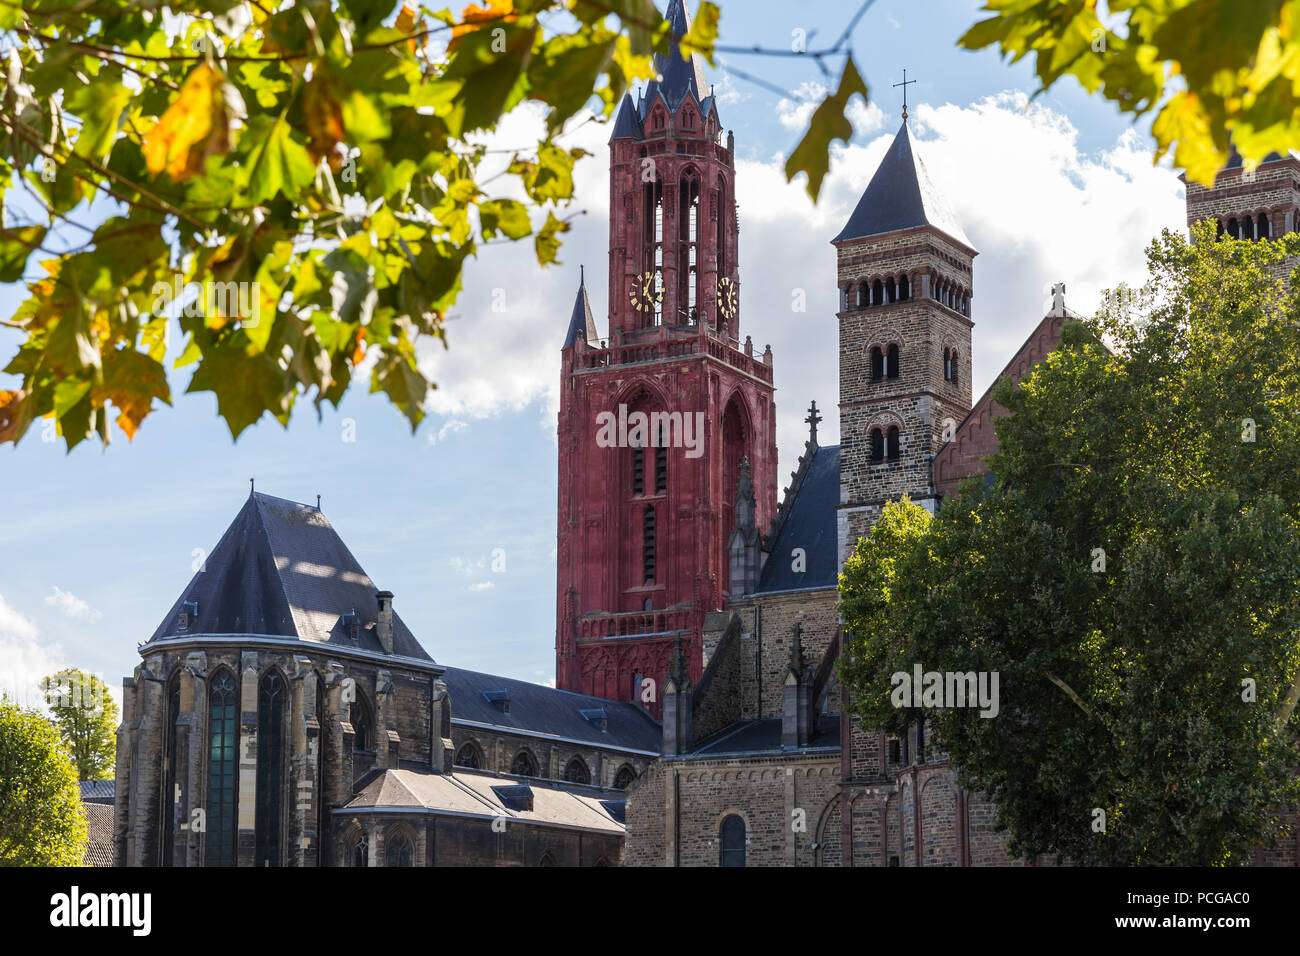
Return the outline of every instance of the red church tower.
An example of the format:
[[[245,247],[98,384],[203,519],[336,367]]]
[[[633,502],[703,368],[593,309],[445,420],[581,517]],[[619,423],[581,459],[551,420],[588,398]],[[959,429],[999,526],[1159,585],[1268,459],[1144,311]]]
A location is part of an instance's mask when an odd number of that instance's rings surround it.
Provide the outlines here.
[[[557,687],[622,700],[647,698],[655,715],[675,642],[680,639],[693,682],[702,671],[701,627],[706,613],[722,609],[730,582],[727,540],[734,525],[741,461],[749,460],[755,492],[757,527],[766,527],[776,512],[776,452],[771,350],[756,356],[750,337],[741,334],[734,151],[731,134],[723,140],[717,109],[697,55],[686,61],[675,47],[670,56],[657,58],[658,77],[636,99],[624,95],[610,141],[609,339],[600,339],[583,283],[579,290],[562,352],[559,448],[557,627]],[[678,38],[690,29],[682,0],[671,0],[666,16]],[[655,695],[640,693],[645,679],[654,680]]]

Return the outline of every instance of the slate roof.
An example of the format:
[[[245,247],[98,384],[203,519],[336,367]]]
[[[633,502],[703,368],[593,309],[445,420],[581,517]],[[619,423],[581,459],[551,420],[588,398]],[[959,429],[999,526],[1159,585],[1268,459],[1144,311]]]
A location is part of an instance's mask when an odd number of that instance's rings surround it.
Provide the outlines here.
[[[451,694],[453,722],[471,721],[496,726],[506,730],[546,737],[561,737],[585,742],[600,748],[632,750],[659,754],[662,738],[661,727],[638,705],[555,689],[519,680],[451,667],[447,667],[441,677]],[[484,694],[505,689],[509,697],[509,711],[489,701]],[[605,711],[604,728],[583,716],[584,711]]]
[[[543,785],[533,779],[525,782],[533,797],[533,810],[520,809],[515,801],[506,801],[494,788],[520,784],[513,778],[462,771],[446,774],[400,769],[382,772],[362,788],[360,792],[338,812],[395,807],[489,818],[503,817],[524,822],[547,824],[621,835],[625,828],[614,814],[621,812],[620,802],[575,792],[560,785]]]
[[[113,838],[114,810],[112,804],[82,802],[82,808],[87,820],[88,832],[88,841],[83,859],[83,865],[111,867],[116,865],[115,848]]]
[[[82,802],[101,803],[113,803],[115,796],[115,780],[104,780],[102,781],[79,781],[80,794]]]
[[[700,743],[685,757],[697,759],[709,759],[728,755],[769,753],[776,754],[783,752],[781,744],[782,718],[776,717],[740,721],[725,727]],[[833,714],[819,714],[816,732],[808,746],[799,750],[837,750],[840,746],[840,717]]]
[[[908,126],[905,120],[845,227],[833,242],[839,242],[927,225],[933,226],[972,250],[973,246],[947,205],[931,182],[920,157],[911,141]]]
[[[374,629],[378,613],[377,588],[318,508],[254,492],[158,627],[149,642],[193,634],[232,634],[278,636],[343,648],[354,648],[383,653]],[[394,654],[432,662],[431,658],[397,614],[393,612]],[[198,610],[184,631],[180,629],[179,615],[188,602],[197,602]],[[353,640],[340,616],[355,611],[358,616],[357,640]]]
[[[599,342],[599,336],[587,293],[585,287],[585,274],[580,283],[563,348],[570,348],[580,334],[589,343]]]
[[[689,62],[681,56],[680,48],[674,43],[670,55],[655,54],[654,65],[660,78],[648,83],[641,106],[641,120],[647,116],[656,96],[663,98],[670,112],[675,113],[688,96],[701,105],[701,113],[706,115],[713,105],[712,98],[702,96],[708,86],[705,78],[703,61],[699,54],[692,53]],[[679,40],[690,31],[690,20],[682,0],[671,0],[663,17],[670,23],[673,40]]]
[[[821,587],[835,587],[838,581],[836,508],[840,491],[840,446],[819,447],[800,485],[793,491],[794,499],[789,512],[780,528],[761,572],[757,593]],[[801,573],[792,569],[794,548],[803,548],[806,556],[806,569]]]
[[[636,106],[630,93],[625,93],[615,120],[611,140],[622,138],[629,138],[640,139],[643,135],[643,130]]]

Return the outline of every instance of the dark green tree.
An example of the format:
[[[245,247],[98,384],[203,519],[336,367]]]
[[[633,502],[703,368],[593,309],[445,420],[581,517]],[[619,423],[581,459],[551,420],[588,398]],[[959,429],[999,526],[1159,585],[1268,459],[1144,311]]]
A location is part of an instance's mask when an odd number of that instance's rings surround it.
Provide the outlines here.
[[[923,714],[969,788],[991,796],[1019,854],[1055,853],[1082,864],[1226,864],[1242,862],[1282,832],[1279,809],[1297,805],[1295,714],[1300,684],[1300,308],[1280,280],[1286,257],[1300,254],[1300,235],[1256,242],[1215,241],[1212,229],[1198,225],[1194,243],[1166,231],[1148,250],[1152,282],[1141,291],[1119,288],[1095,319],[1066,326],[1063,342],[1018,388],[999,382],[994,396],[1014,414],[996,425],[1001,449],[989,459],[994,482],[972,481],[932,519],[907,502],[891,506],[846,566],[841,585],[849,651],[841,672],[867,722],[897,731]],[[890,676],[919,662],[925,670],[999,673],[999,715],[987,719],[971,708],[911,710],[891,706]]]

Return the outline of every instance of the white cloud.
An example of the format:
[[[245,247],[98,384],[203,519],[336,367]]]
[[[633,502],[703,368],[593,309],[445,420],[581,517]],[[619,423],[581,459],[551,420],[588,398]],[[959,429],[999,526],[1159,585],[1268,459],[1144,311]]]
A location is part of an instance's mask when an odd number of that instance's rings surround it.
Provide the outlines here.
[[[102,619],[103,613],[94,609],[85,601],[70,592],[64,591],[56,585],[52,589],[53,593],[45,597],[44,601],[46,605],[59,609],[66,616],[74,620],[92,623]]]
[[[15,609],[0,594],[0,693],[21,705],[46,709],[40,690],[40,680],[67,666],[61,647],[41,644],[36,624]]]
[[[480,581],[469,586],[468,590],[475,592],[479,592],[493,589],[495,586],[494,582],[490,581]]]
[[[793,98],[781,99],[777,104],[777,118],[784,128],[802,133],[807,127],[813,113],[830,91],[824,84],[814,81],[805,81],[792,93]],[[847,116],[853,127],[855,136],[868,135],[882,129],[886,117],[881,107],[874,102],[864,103],[860,97],[855,97],[848,106]]]
[[[456,419],[450,419],[436,432],[429,431],[428,444],[433,445],[445,440],[450,435],[470,430],[469,424],[462,420]]]
[[[913,137],[930,174],[980,253],[975,263],[973,311],[974,397],[979,396],[1043,316],[1049,284],[1065,280],[1069,307],[1088,315],[1095,310],[1100,290],[1122,281],[1141,281],[1145,272],[1144,245],[1164,227],[1184,228],[1181,185],[1166,164],[1152,166],[1149,142],[1131,130],[1101,150],[1080,152],[1079,132],[1067,116],[1013,91],[965,105],[918,106],[911,121]],[[878,107],[856,105],[859,140],[835,148],[819,204],[809,202],[802,179],[786,183],[783,154],[737,161],[741,229],[742,333],[752,335],[757,349],[770,342],[774,351],[781,470],[791,469],[808,430],[802,421],[809,400],[815,398],[826,415],[818,433],[825,444],[838,440],[837,384],[838,342],[835,252],[830,242],[847,220],[895,134]],[[589,265],[587,290],[601,334],[607,336],[608,126],[589,122],[566,137],[565,144],[592,152],[575,167],[576,204],[562,215],[578,213],[561,253],[563,268],[538,268],[529,242],[488,246],[465,268],[465,290],[448,326],[449,350],[430,344],[421,353],[422,366],[439,382],[429,404],[432,411],[461,421],[537,405],[544,427],[553,428],[558,402],[560,344],[574,303],[580,262]],[[542,113],[524,108],[509,115],[491,145],[526,146],[542,133]],[[788,126],[816,106],[815,84],[806,84],[777,108]],[[807,312],[794,312],[791,304],[798,288],[807,295]],[[503,290],[506,310],[492,312],[494,290]]]

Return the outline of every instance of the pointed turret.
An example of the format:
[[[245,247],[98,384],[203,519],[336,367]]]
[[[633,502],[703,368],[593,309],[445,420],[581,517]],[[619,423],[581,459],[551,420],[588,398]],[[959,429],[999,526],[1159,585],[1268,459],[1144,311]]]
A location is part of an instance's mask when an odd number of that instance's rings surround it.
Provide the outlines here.
[[[599,335],[585,287],[585,269],[580,275],[580,284],[564,344],[566,349],[574,345],[579,336],[587,343],[599,342]]]
[[[611,141],[622,138],[640,139],[643,135],[642,127],[634,101],[629,93],[625,93],[615,120]]]
[[[702,57],[695,53],[691,54],[689,60],[682,57],[678,44],[681,38],[689,33],[691,24],[683,0],[671,0],[663,18],[670,24],[673,41],[670,55],[655,54],[654,64],[660,79],[650,82],[646,89],[641,115],[643,120],[656,96],[662,96],[670,112],[675,112],[688,96],[692,96],[697,104],[713,97],[704,95],[707,88]],[[700,112],[707,113],[709,107],[703,107]]]
[[[903,122],[846,226],[832,242],[836,243],[928,225],[939,230],[974,252],[973,246],[948,206],[931,182],[921,159],[911,141],[907,122]]]

